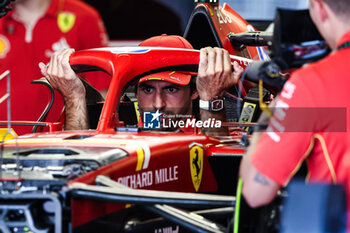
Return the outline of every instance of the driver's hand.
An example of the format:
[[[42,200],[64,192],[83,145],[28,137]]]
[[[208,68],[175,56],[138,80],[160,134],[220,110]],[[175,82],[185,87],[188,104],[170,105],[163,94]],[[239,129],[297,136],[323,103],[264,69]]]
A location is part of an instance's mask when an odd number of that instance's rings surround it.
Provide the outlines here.
[[[220,48],[215,48],[207,47],[200,50],[200,58],[198,74],[196,83],[198,92],[200,99],[205,100],[209,100],[212,98],[217,96],[222,97],[225,91],[237,83],[242,74],[244,70],[236,61],[233,65],[234,71],[233,73],[232,70],[231,60],[228,51]]]
[[[39,65],[42,74],[54,88],[61,92],[65,100],[70,100],[82,98],[85,98],[85,89],[82,83],[79,78],[71,68],[69,62],[69,58],[71,54],[76,50],[72,49],[63,49],[55,52],[51,57],[50,62],[46,65],[40,61]]]

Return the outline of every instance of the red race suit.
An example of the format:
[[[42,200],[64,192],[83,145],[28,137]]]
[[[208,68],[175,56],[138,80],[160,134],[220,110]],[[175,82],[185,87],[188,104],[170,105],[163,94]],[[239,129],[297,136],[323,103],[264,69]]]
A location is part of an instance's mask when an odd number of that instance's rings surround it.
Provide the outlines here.
[[[40,62],[48,63],[53,52],[65,48],[73,48],[77,50],[107,46],[108,39],[104,25],[98,12],[90,6],[79,0],[52,0],[45,14],[33,25],[25,25],[18,20],[14,12],[10,12],[7,16],[0,20],[0,73],[10,69],[11,75],[11,116],[12,120],[31,121],[36,121],[39,117],[49,100],[49,92],[47,88],[41,85],[34,84],[30,84],[30,81],[38,79],[42,77],[38,64]],[[49,114],[47,121],[56,121],[62,110],[63,104],[63,99],[60,94],[56,90],[55,104]],[[104,89],[108,87],[109,81],[105,76],[104,79],[96,79],[91,76],[97,76],[88,74],[86,77],[97,89]],[[7,120],[6,101],[0,104],[0,120]],[[25,132],[30,132],[31,127],[15,128],[17,133],[22,134]],[[6,81],[1,81],[0,86],[0,98],[6,90]]]
[[[309,174],[308,178],[309,182],[322,182],[343,184],[346,188],[348,200],[348,233],[350,220],[349,216],[350,204],[350,125],[346,123],[350,121],[350,94],[349,89],[350,79],[348,62],[350,58],[350,48],[342,48],[316,63],[307,66],[293,73],[283,89],[277,102],[273,117],[270,122],[267,130],[262,134],[255,151],[251,156],[251,163],[259,172],[282,186],[286,185],[298,169],[303,161],[306,160]],[[350,40],[350,30],[338,41],[338,46]]]

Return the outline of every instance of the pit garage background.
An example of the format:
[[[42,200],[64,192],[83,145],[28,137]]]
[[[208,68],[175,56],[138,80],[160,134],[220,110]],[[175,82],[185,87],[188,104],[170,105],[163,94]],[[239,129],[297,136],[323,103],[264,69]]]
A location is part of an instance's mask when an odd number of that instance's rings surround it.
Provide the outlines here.
[[[165,33],[170,35],[174,34],[179,35],[183,35],[189,18],[195,5],[193,0],[106,0],[102,1],[86,0],[85,1],[96,8],[100,13],[106,26],[110,39],[118,46],[118,41],[122,42],[133,41],[136,43],[152,36],[159,35]],[[244,18],[250,22],[254,26],[260,30],[264,30],[271,22],[275,15],[275,11],[277,7],[291,9],[303,9],[307,8],[308,0],[227,0],[225,1],[220,1],[220,4],[227,3]]]

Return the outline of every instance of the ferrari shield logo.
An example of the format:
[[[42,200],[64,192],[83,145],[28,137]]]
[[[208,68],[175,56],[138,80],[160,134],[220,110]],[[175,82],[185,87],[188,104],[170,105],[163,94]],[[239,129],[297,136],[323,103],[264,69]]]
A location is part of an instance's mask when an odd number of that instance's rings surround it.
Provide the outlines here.
[[[195,146],[190,149],[190,163],[191,175],[193,184],[196,191],[197,192],[200,186],[202,178],[203,170],[203,150],[202,148],[198,146]]]
[[[6,37],[1,35],[0,36],[0,58],[5,58],[10,49],[10,43]]]
[[[75,23],[76,18],[75,14],[66,12],[62,13],[61,13],[58,15],[57,22],[60,29],[63,33],[66,33],[71,30]]]

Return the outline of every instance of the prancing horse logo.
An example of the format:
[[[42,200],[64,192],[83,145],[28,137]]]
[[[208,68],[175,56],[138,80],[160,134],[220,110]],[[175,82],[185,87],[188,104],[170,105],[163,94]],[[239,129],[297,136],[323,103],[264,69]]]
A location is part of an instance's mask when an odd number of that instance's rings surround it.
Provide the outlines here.
[[[198,176],[201,170],[202,164],[201,162],[203,161],[199,161],[199,154],[198,149],[195,149],[195,154],[196,154],[195,158],[192,159],[192,166],[194,166],[196,170],[196,174],[195,177],[199,177]]]
[[[192,181],[196,192],[198,191],[201,183],[203,171],[203,149],[200,147],[196,145],[197,146],[192,147],[190,151],[190,165]]]

